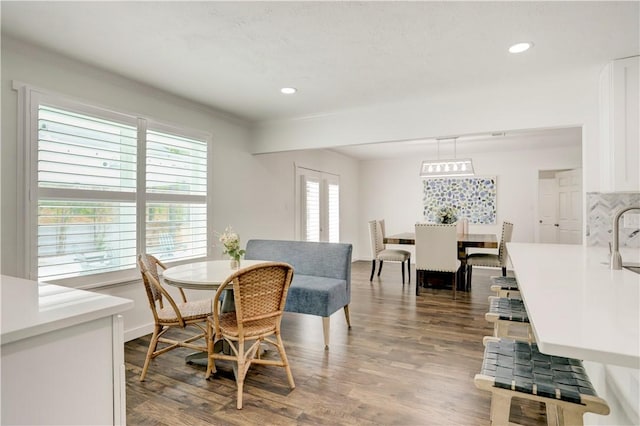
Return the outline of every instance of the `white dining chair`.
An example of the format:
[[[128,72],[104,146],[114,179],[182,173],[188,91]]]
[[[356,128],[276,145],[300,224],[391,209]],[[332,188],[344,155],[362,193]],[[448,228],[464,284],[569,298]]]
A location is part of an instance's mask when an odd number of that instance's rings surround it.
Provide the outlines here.
[[[415,224],[416,260],[416,295],[419,295],[419,289],[421,284],[429,272],[443,272],[452,274],[452,283],[453,299],[456,299],[457,281],[457,273],[460,267],[461,263],[457,256],[457,224],[438,224],[426,223],[426,224]]]
[[[385,233],[384,220],[373,220],[368,222],[372,254],[372,268],[370,277],[370,281],[372,281],[375,272],[376,260],[379,262],[378,277],[380,276],[384,261],[401,262],[402,282],[404,285],[405,281],[404,264],[407,263],[408,282],[410,282],[410,264],[411,252],[405,250],[395,249],[387,249],[384,240]]]
[[[506,243],[511,241],[513,227],[513,223],[507,222],[503,222],[501,241],[499,245],[498,253],[471,253],[466,256],[466,287],[471,289],[472,271],[474,266],[497,268],[501,268],[503,277],[507,275],[507,268],[508,254],[506,246]]]

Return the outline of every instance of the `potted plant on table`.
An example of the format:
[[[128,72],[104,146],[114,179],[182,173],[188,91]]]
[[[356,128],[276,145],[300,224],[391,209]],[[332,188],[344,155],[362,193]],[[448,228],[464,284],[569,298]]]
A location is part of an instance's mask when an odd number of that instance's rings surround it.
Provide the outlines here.
[[[240,264],[240,260],[241,256],[245,254],[245,250],[240,248],[240,240],[238,234],[234,232],[231,226],[228,226],[223,233],[219,235],[219,240],[223,245],[224,249],[223,254],[228,254],[231,259],[231,268],[235,269],[239,268]]]

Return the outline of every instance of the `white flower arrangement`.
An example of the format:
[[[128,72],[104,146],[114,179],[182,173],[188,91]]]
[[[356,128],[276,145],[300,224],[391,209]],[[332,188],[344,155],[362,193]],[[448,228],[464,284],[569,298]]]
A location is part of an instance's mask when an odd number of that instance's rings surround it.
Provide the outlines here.
[[[239,261],[241,256],[245,254],[245,250],[240,249],[240,240],[238,234],[234,232],[231,226],[229,226],[225,229],[224,233],[220,234],[219,239],[220,243],[222,243],[224,248],[223,254],[227,254],[233,259]]]
[[[450,224],[455,223],[457,219],[456,212],[452,207],[441,207],[436,213],[436,217],[439,223],[446,224]]]

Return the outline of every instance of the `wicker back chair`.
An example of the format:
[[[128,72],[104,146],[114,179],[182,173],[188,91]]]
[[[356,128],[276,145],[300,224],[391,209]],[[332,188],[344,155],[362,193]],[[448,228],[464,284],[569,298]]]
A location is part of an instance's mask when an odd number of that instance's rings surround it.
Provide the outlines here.
[[[212,314],[211,299],[188,302],[183,290],[179,289],[182,301],[176,302],[161,284],[158,267],[166,270],[166,266],[159,260],[150,254],[139,254],[137,261],[142,277],[149,303],[154,319],[154,328],[142,372],[139,380],[144,381],[151,359],[178,347],[185,347],[199,351],[206,352],[207,348],[204,343],[200,345],[192,344],[196,340],[206,338],[206,327],[205,322],[208,316]],[[167,338],[162,336],[172,327],[185,328],[191,325],[197,329],[198,333],[182,341]],[[158,343],[166,344],[162,348],[158,349]]]
[[[209,355],[206,378],[216,371],[215,359],[231,360],[237,363],[236,381],[237,385],[237,408],[242,409],[242,403],[244,379],[251,364],[275,365],[285,368],[290,387],[295,389],[295,385],[280,333],[280,325],[289,287],[293,276],[293,266],[279,262],[269,262],[242,269],[230,276],[218,289],[214,298],[214,312],[207,322],[208,342]],[[218,301],[228,286],[232,286],[236,311],[221,313]],[[260,359],[260,346],[262,342],[272,344],[278,351],[281,360]],[[221,340],[227,342],[230,348],[229,354],[214,352],[215,343]],[[276,340],[268,339],[269,336],[274,336]]]

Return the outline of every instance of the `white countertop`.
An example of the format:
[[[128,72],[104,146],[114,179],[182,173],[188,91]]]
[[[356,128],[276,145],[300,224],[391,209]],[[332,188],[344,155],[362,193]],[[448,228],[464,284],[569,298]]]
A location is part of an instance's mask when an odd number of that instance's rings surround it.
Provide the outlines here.
[[[610,270],[607,264],[608,250],[604,248],[574,245],[515,243],[507,243],[508,251],[539,348],[544,353],[640,369],[640,275],[627,270]],[[623,263],[639,261],[639,255],[637,250],[622,251]]]
[[[5,344],[52,331],[120,313],[133,307],[133,301],[121,298],[88,291],[74,289],[57,285],[41,283],[9,276],[0,275],[1,331],[1,343]]]

